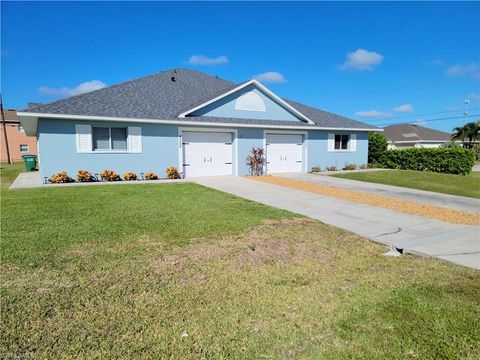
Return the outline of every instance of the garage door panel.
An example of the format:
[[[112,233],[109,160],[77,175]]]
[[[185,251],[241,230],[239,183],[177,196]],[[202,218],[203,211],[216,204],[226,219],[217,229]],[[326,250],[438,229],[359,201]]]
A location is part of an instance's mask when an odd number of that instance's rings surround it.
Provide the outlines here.
[[[303,136],[296,134],[267,134],[266,137],[267,150],[266,148],[267,169],[267,173],[302,172],[303,164]]]
[[[182,132],[183,144],[183,153],[184,173],[186,177],[207,176],[231,175],[233,170],[232,151],[232,133],[225,132]]]

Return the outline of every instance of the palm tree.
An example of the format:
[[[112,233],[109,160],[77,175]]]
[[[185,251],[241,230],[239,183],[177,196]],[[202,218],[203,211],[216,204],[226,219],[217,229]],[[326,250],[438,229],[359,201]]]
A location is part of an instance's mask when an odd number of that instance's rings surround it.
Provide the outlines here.
[[[473,147],[474,144],[477,139],[479,139],[480,131],[480,121],[475,121],[477,122],[471,122],[466,125],[467,129],[467,135],[469,142],[468,141],[468,146],[469,148]]]
[[[465,145],[465,140],[467,136],[465,125],[460,127],[456,127],[452,130],[455,132],[451,135],[451,139],[454,141],[462,141],[464,147]]]
[[[454,132],[451,137],[454,142],[458,140],[462,141],[464,147],[472,148],[476,140],[480,139],[480,120],[478,121],[469,123],[461,127],[455,127],[453,130]]]

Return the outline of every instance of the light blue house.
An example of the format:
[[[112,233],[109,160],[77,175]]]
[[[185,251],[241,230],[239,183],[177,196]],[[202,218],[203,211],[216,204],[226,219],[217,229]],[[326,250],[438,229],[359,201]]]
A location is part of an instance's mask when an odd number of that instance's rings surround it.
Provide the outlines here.
[[[369,125],[281,98],[254,79],[237,84],[193,70],[174,69],[22,111],[18,115],[27,134],[37,136],[40,172],[44,178],[66,170],[73,178],[80,168],[95,174],[110,168],[120,174],[129,171],[139,174],[152,171],[163,177],[167,167],[174,166],[186,177],[221,175],[247,175],[250,171],[245,161],[254,146],[265,149],[265,173],[306,172],[314,166],[340,168],[348,164],[362,165],[367,163],[368,143],[368,132],[380,130]]]

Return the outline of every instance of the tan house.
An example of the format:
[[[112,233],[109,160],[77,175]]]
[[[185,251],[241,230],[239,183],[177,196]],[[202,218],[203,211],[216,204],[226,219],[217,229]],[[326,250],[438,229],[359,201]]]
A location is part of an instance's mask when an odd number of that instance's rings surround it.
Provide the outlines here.
[[[15,110],[4,110],[4,120],[0,124],[0,131],[1,135],[0,140],[0,162],[8,162],[7,148],[6,143],[4,125],[6,129],[6,136],[8,140],[8,146],[11,159],[14,162],[22,161],[22,155],[37,155],[37,151],[36,136],[27,136],[18,118]]]
[[[383,135],[388,139],[388,149],[417,148],[437,148],[451,143],[451,134],[433,129],[411,124],[397,124],[384,127],[384,131]]]

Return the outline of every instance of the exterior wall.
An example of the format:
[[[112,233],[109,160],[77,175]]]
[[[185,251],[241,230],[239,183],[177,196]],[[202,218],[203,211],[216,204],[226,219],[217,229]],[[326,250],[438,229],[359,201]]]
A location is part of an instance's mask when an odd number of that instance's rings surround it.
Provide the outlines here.
[[[19,130],[20,123],[14,122],[9,122],[5,123],[7,135],[10,154],[12,161],[16,162],[23,161],[22,155],[37,155],[37,148],[36,137],[32,137],[28,136],[23,132]],[[3,124],[0,124],[0,162],[7,162],[8,160],[5,137],[3,128]],[[20,145],[28,145],[29,151],[24,153],[20,151]]]
[[[193,115],[200,116],[227,117],[234,118],[257,119],[296,121],[301,121],[296,117],[263,93],[252,84],[228,96],[194,112]],[[235,102],[240,96],[250,91],[260,96],[265,104],[265,112],[259,111],[237,110],[235,108]]]
[[[75,124],[82,123],[101,126],[119,126],[119,123],[97,122],[84,122],[67,120],[47,119],[39,119],[38,129],[39,137],[39,160],[42,177],[48,177],[60,171],[67,171],[71,177],[75,177],[79,169],[87,170],[95,174],[107,169],[115,170],[120,175],[128,171],[132,171],[138,174],[150,171],[156,172],[160,177],[164,177],[166,168],[170,166],[178,166],[178,130],[177,126],[129,123],[122,123],[122,126],[142,126],[142,153],[115,152],[109,153],[77,153],[76,144]]]
[[[102,126],[119,126],[119,123],[49,119],[40,119],[38,124],[39,142],[39,160],[42,177],[49,177],[60,171],[67,171],[70,176],[74,177],[79,169],[85,169],[95,174],[107,169],[113,169],[120,175],[128,171],[132,171],[138,174],[154,170],[160,177],[164,177],[166,168],[170,166],[179,167],[179,127],[175,125],[144,124],[121,122],[122,126],[142,126],[142,153],[115,152],[109,153],[77,153],[76,142],[75,125],[81,123]],[[323,168],[330,166],[342,167],[346,164],[362,165],[367,163],[368,151],[368,132],[356,132],[357,136],[356,151],[328,151],[328,137],[329,131],[310,130],[307,135],[308,141],[304,150],[307,160],[304,170],[308,171],[314,166],[319,166]],[[238,175],[249,175],[249,169],[245,162],[246,157],[250,154],[252,147],[264,147],[264,128],[237,128],[236,146],[233,157],[237,159]],[[189,130],[197,128],[205,130],[207,128],[187,126]],[[353,132],[344,132],[350,134]]]
[[[250,154],[253,147],[263,147],[263,129],[259,128],[239,128],[238,131],[238,174],[241,175],[248,175],[250,172],[250,170],[246,163],[246,159]]]
[[[368,132],[347,132],[335,131],[334,134],[356,134],[356,151],[328,151],[328,134],[334,132],[330,131],[309,131],[308,140],[308,170],[310,171],[313,166],[320,166],[323,170],[328,166],[334,166],[338,168],[342,168],[347,164],[354,164],[358,166],[367,164],[368,160]]]

